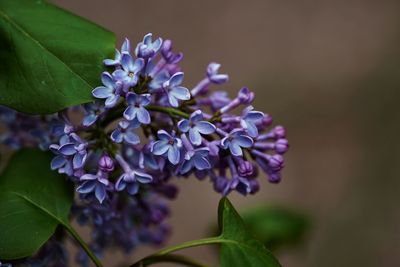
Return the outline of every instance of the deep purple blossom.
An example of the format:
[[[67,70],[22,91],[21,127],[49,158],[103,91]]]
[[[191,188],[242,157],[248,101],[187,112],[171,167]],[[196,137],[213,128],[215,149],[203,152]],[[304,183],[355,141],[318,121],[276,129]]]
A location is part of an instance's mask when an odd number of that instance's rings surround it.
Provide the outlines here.
[[[137,170],[132,169],[126,161],[120,155],[116,155],[116,159],[120,165],[124,172],[118,179],[115,185],[115,187],[117,191],[121,191],[125,189],[126,188],[129,194],[134,195],[138,193],[139,188],[139,184],[146,184],[152,182],[153,179],[151,175],[145,173]]]
[[[77,187],[77,192],[81,193],[82,194],[87,194],[94,193],[99,202],[102,203],[105,199],[107,195],[107,188],[110,184],[107,173],[102,171],[98,171],[98,173],[94,175],[95,174],[84,174],[84,175],[80,177],[80,181],[82,182],[78,188]]]
[[[152,35],[153,34],[149,33],[144,36],[144,37],[142,42],[138,43],[135,50],[135,54],[139,57],[145,58],[152,57],[160,49],[162,44],[162,40],[161,38],[157,38],[153,43],[152,39]]]
[[[163,83],[163,88],[167,94],[168,96],[168,100],[171,106],[174,107],[178,107],[179,105],[179,100],[189,100],[190,98],[190,94],[188,89],[179,85],[182,83],[184,75],[182,72],[178,72],[171,76],[171,78]]]
[[[150,103],[151,99],[151,95],[149,94],[143,94],[139,95],[135,93],[131,92],[129,92],[126,97],[128,103],[128,107],[127,108],[124,112],[124,118],[130,121],[136,119],[141,123],[145,124],[149,124],[151,122],[150,115],[146,108],[144,107],[146,106]]]
[[[118,126],[111,134],[111,140],[116,143],[120,143],[125,142],[132,145],[140,144],[140,140],[139,136],[133,131],[138,127],[139,127],[139,122],[136,120],[131,121],[131,122],[123,120],[119,122]]]
[[[253,140],[242,131],[244,130],[238,129],[234,129],[221,140],[221,146],[225,149],[229,149],[231,154],[235,156],[242,156],[243,154],[242,148],[250,148],[253,144]]]
[[[123,52],[121,58],[121,63],[122,69],[118,69],[113,72],[113,76],[116,80],[121,81],[122,81],[123,85],[123,90],[126,91],[131,87],[135,86],[138,82],[140,72],[144,66],[144,60],[141,58],[133,59],[133,58],[129,53],[125,52]]]
[[[164,130],[159,130],[157,134],[159,140],[154,142],[152,148],[152,153],[155,155],[167,155],[168,161],[175,165],[179,163],[180,159],[180,154],[181,156],[180,150],[182,147],[182,142],[179,138],[175,137],[175,133],[170,134]]]
[[[96,87],[92,92],[93,96],[96,98],[102,99],[106,99],[105,102],[105,107],[107,108],[111,108],[115,106],[120,97],[122,87],[121,83],[115,81],[113,77],[107,72],[103,72],[101,78],[103,85],[103,86]]]
[[[244,109],[240,123],[241,125],[246,131],[250,137],[257,137],[258,135],[257,123],[261,122],[264,117],[263,113],[258,111],[254,111],[252,106],[249,106],[245,109]]]
[[[102,62],[107,66],[117,66],[121,64],[121,53],[129,53],[130,51],[130,42],[126,37],[121,47],[121,52],[116,49],[115,51],[115,55],[114,59],[106,59]]]
[[[214,133],[216,128],[213,124],[209,122],[204,120],[203,114],[201,110],[197,110],[191,114],[189,120],[187,119],[182,119],[182,120],[178,122],[178,129],[185,133],[189,132],[189,138],[192,143],[192,144],[197,145],[197,146],[201,144],[202,140],[201,134],[208,135]]]

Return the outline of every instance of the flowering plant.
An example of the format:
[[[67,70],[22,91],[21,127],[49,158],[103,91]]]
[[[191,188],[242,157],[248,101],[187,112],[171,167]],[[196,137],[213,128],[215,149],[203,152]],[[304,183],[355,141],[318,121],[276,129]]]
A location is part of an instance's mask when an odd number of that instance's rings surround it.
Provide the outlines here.
[[[16,151],[0,180],[0,259],[13,260],[30,256],[40,248],[40,253],[22,261],[33,266],[67,266],[68,262],[63,243],[65,232],[56,226],[61,225],[82,247],[75,260],[82,266],[88,266],[90,258],[97,266],[102,266],[99,259],[107,248],[118,248],[129,254],[135,247],[146,244],[162,244],[171,230],[166,221],[169,214],[168,201],[176,197],[178,189],[171,183],[174,179],[185,178],[210,181],[216,192],[222,195],[219,211],[220,236],[186,243],[163,250],[139,261],[131,266],[145,266],[158,262],[168,261],[194,266],[206,266],[191,259],[171,253],[186,247],[210,244],[221,244],[221,266],[279,266],[278,261],[246,231],[242,221],[226,197],[234,191],[245,196],[259,191],[258,173],[264,171],[272,184],[281,181],[280,172],[284,165],[283,154],[289,149],[283,126],[272,126],[272,117],[252,107],[255,95],[249,88],[242,88],[231,98],[225,90],[210,90],[215,86],[224,85],[228,80],[228,75],[220,73],[220,64],[212,62],[207,66],[205,78],[191,89],[184,84],[184,73],[179,65],[184,54],[172,51],[172,41],[155,38],[150,32],[134,47],[127,38],[111,58],[109,49],[114,46],[113,35],[102,28],[41,1],[18,0],[14,2],[0,1],[0,20],[1,36],[7,48],[0,56],[7,61],[7,76],[1,77],[0,114],[4,130],[1,139],[3,144]],[[69,223],[71,219],[91,228],[91,239],[87,245]],[[40,13],[51,22],[57,15],[64,23],[45,27],[34,19]],[[43,37],[46,33],[62,39],[59,45]],[[33,231],[36,235],[26,243],[27,233]],[[63,35],[58,37],[54,27],[61,27]],[[73,29],[66,29],[68,23],[81,26]],[[42,57],[39,64],[31,64],[36,57]],[[30,14],[30,18],[18,16],[24,11]],[[32,47],[26,48],[21,41],[29,42]],[[23,86],[29,82],[29,93]],[[10,55],[9,48],[14,50],[15,55]]]

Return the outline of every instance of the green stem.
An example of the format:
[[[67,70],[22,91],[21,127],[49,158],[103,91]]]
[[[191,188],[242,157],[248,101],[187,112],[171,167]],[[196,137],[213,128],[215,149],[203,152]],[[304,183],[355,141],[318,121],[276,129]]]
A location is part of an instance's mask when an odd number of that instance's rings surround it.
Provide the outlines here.
[[[173,108],[169,107],[157,106],[151,105],[146,106],[146,108],[147,110],[160,112],[168,114],[171,116],[174,115],[184,118],[188,119],[190,115],[178,109]]]
[[[158,263],[163,262],[168,262],[181,264],[186,266],[197,267],[211,267],[207,265],[196,261],[190,258],[180,255],[161,255],[157,256],[153,256],[146,258],[145,258],[138,262],[130,266],[133,267],[144,267],[149,265]]]
[[[169,247],[162,250],[156,253],[144,258],[130,266],[131,267],[143,267],[153,263],[162,261],[163,257],[172,252],[192,247],[194,247],[212,244],[224,243],[224,240],[219,237],[210,237],[212,238],[208,238],[190,241],[182,243],[178,245]],[[205,267],[204,265],[200,265],[200,266]],[[152,262],[154,261],[153,260],[159,260],[157,261]],[[188,266],[192,266],[194,265],[190,265]]]
[[[97,267],[103,267],[102,263],[100,261],[94,254],[85,242],[79,235],[75,230],[74,228],[73,228],[69,225],[63,224],[65,225],[63,225],[66,229],[71,235],[79,244],[84,250],[91,259],[96,266]]]
[[[195,247],[204,245],[221,243],[221,238],[219,237],[210,237],[212,238],[207,238],[196,240],[186,242],[173,246],[161,250],[155,254],[153,255],[165,255],[170,253],[176,251],[191,247]]]

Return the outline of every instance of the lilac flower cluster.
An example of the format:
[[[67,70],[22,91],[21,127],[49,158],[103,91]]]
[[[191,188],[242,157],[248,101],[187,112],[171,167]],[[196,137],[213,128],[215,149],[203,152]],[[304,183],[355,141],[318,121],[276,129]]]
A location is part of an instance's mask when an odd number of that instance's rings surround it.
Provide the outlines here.
[[[51,165],[52,169],[67,175],[76,185],[81,200],[74,207],[74,215],[80,223],[92,225],[92,246],[99,254],[111,244],[121,247],[127,252],[142,243],[157,244],[163,241],[169,232],[165,220],[169,212],[164,200],[175,196],[177,189],[169,183],[171,178],[195,176],[202,181],[208,177],[215,190],[223,195],[236,191],[244,195],[253,194],[260,188],[257,178],[260,169],[266,173],[270,182],[276,183],[281,180],[280,172],[284,166],[283,155],[289,147],[284,128],[280,126],[271,127],[272,117],[253,108],[254,93],[247,88],[242,88],[232,99],[225,90],[210,92],[211,86],[226,84],[229,75],[219,73],[220,63],[209,63],[205,77],[190,89],[183,85],[184,74],[178,64],[183,58],[182,53],[173,52],[171,40],[154,39],[152,34],[148,34],[133,49],[127,38],[120,49],[116,51],[113,59],[105,59],[104,63],[111,71],[101,73],[101,85],[92,90],[95,101],[82,106],[83,118],[77,123],[71,123],[76,109],[71,108],[53,116],[35,119],[28,128],[42,130],[40,146],[50,149],[55,155]],[[15,113],[10,115],[8,110],[0,110],[0,116],[4,115],[11,134],[1,139],[15,147],[20,146],[24,125],[15,125],[16,121],[12,116],[22,116]],[[37,120],[44,120],[44,124],[37,124]],[[47,126],[44,132],[41,125]],[[86,261],[81,257],[80,262]]]

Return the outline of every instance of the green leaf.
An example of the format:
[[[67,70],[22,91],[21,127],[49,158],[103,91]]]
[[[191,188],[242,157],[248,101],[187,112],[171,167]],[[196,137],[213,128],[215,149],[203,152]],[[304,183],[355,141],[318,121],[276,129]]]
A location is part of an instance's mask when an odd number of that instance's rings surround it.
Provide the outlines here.
[[[256,239],[247,231],[244,223],[239,215],[227,198],[223,198],[220,202],[218,216],[219,214],[219,224],[221,231],[220,239],[225,241],[221,243],[220,254],[220,263],[222,267],[258,267],[264,266],[268,267],[281,266],[277,259],[265,248],[263,244]]]
[[[107,30],[69,12],[40,0],[0,0],[0,103],[26,113],[37,114],[53,113],[70,106],[89,102],[93,100],[91,93],[92,89],[100,84],[100,76],[103,69],[102,60],[113,56],[115,44],[114,34]]]
[[[249,231],[253,233],[263,244],[270,249],[277,249],[286,245],[295,245],[302,241],[310,225],[309,219],[304,214],[285,208],[273,206],[261,206],[242,213],[242,217]]]
[[[68,215],[73,199],[73,188],[70,183],[66,182],[64,177],[55,172],[50,170],[50,165],[51,155],[37,150],[23,150],[18,152],[11,158],[8,166],[0,177],[0,258],[5,260],[16,259],[32,255],[50,238],[59,223],[68,227]]]

